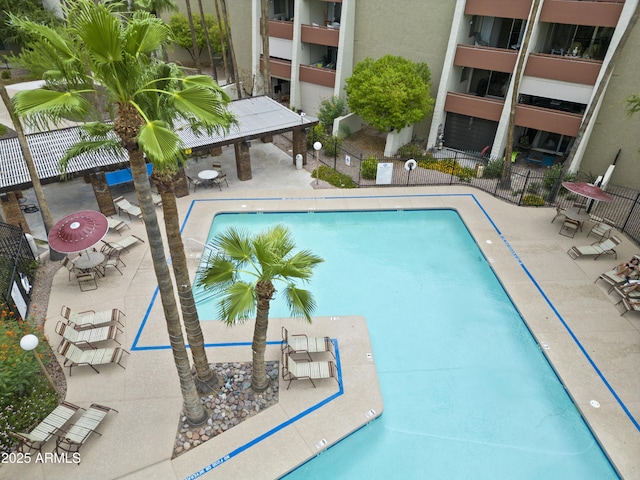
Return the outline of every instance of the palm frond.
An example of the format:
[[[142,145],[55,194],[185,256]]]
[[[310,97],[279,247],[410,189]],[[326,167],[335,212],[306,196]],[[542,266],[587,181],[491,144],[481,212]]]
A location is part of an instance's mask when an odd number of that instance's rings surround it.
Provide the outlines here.
[[[71,22],[71,28],[85,46],[87,52],[94,62],[111,65],[122,60],[122,35],[123,27],[122,23],[112,12],[108,7],[102,4],[95,5],[89,0],[82,0],[77,3],[77,8]]]
[[[17,114],[25,119],[27,123],[41,129],[50,129],[49,121],[58,124],[64,119],[71,117],[85,117],[93,108],[89,101],[81,94],[85,92],[75,91],[61,92],[44,89],[37,89],[18,92],[13,99],[14,107]]]
[[[17,17],[9,13],[9,16],[11,25],[31,37],[35,37],[46,44],[55,51],[57,56],[61,59],[71,59],[75,58],[74,53],[65,40],[57,31],[50,27],[32,22],[26,19]]]
[[[87,153],[98,152],[105,153],[116,158],[122,157],[123,162],[126,158],[120,140],[113,138],[115,139],[93,140],[87,140],[81,141],[71,146],[59,162],[61,168],[63,172],[66,172],[69,161],[79,156]]]
[[[171,31],[167,25],[161,20],[147,12],[135,12],[125,31],[124,36],[125,48],[128,53],[135,56],[151,54],[163,45],[167,43],[171,35]]]
[[[289,310],[292,316],[297,318],[302,317],[306,318],[310,323],[311,319],[311,315],[316,308],[316,304],[313,296],[310,291],[298,288],[290,284],[285,290],[285,296]]]
[[[298,278],[306,280],[312,276],[314,268],[320,263],[324,262],[324,259],[312,253],[308,250],[304,250],[297,253],[283,262],[280,272],[281,275],[286,278]]]
[[[221,251],[232,260],[236,262],[238,266],[242,266],[251,260],[253,255],[253,251],[249,237],[246,232],[231,227],[214,239],[212,243],[213,247]]]
[[[203,287],[207,290],[214,290],[214,292],[219,288],[225,288],[234,281],[236,274],[235,264],[232,262],[221,256],[214,256],[209,259],[206,266],[200,273],[197,285]]]
[[[181,116],[187,119],[196,119],[195,127],[201,125],[210,131],[227,132],[234,121],[234,117],[226,110],[226,102],[222,101],[218,94],[210,90],[194,86],[183,90],[172,92],[170,99],[171,103]]]
[[[230,325],[238,321],[244,321],[255,316],[256,307],[255,286],[244,282],[236,282],[227,288],[219,304],[219,312],[221,319]]]
[[[138,138],[138,144],[152,163],[162,170],[169,167],[178,165],[176,160],[181,154],[181,141],[179,136],[173,131],[167,128],[165,123],[160,121],[148,122],[141,127]]]

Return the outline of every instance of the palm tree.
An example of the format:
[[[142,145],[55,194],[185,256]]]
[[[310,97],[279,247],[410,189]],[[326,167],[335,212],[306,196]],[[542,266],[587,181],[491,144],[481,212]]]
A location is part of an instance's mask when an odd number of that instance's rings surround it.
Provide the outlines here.
[[[230,228],[215,238],[212,243],[217,253],[211,257],[201,273],[198,283],[220,296],[219,307],[219,315],[229,326],[255,316],[255,323],[252,347],[253,362],[252,389],[257,392],[264,391],[269,385],[269,379],[266,374],[265,355],[270,303],[276,292],[274,281],[282,282],[286,285],[283,291],[292,317],[303,317],[311,323],[311,314],[316,307],[311,291],[296,288],[296,280],[308,281],[311,277],[314,267],[324,260],[306,250],[293,253],[295,246],[289,230],[281,225],[277,225],[264,232],[253,235]]]
[[[263,71],[265,94],[270,97],[272,96],[271,84],[270,63],[269,38],[269,7],[268,0],[261,0],[261,31],[263,51]]]
[[[72,41],[66,41],[53,30],[22,19],[11,18],[14,25],[32,36],[44,51],[50,51],[64,61],[64,71],[50,72],[49,77],[61,80],[54,87],[22,92],[14,98],[17,114],[38,126],[51,121],[57,122],[66,117],[92,118],[91,103],[85,98],[93,93],[93,80],[103,88],[117,111],[113,125],[99,122],[87,125],[86,129],[93,139],[78,145],[67,156],[72,157],[80,152],[98,148],[119,151],[124,148],[128,156],[138,200],[143,216],[173,354],[181,386],[186,417],[191,424],[199,424],[207,420],[207,413],[199,397],[191,371],[183,336],[173,286],[166,259],[145,163],[145,155],[160,172],[177,171],[182,150],[180,140],[174,129],[176,122],[187,122],[196,133],[205,130],[210,133],[227,126],[234,120],[224,107],[228,99],[209,75],[183,76],[176,66],[159,61],[153,54],[169,40],[169,29],[163,22],[147,12],[135,12],[130,19],[117,17],[111,7],[88,0],[75,0],[67,15]],[[116,134],[105,140],[94,140],[105,136],[111,131]],[[87,85],[84,89],[71,88],[81,84]]]
[[[31,179],[35,194],[39,207],[46,233],[48,234],[53,226],[53,220],[35,165],[30,149],[19,118],[16,114],[3,81],[0,77],[0,97],[5,105],[12,121],[16,132],[21,150]],[[51,260],[61,260],[54,255],[51,255]]]
[[[220,0],[221,7],[224,24],[224,28],[226,35],[228,43],[228,47],[230,52],[231,62],[233,73],[233,77],[235,82],[238,98],[243,98],[240,82],[239,73],[232,38],[231,27],[227,8],[226,4],[226,0]]]
[[[219,2],[221,0],[214,0],[214,2],[218,27],[218,31],[220,39],[221,52],[223,60],[223,65],[225,76],[225,81],[228,82],[228,76],[229,68],[226,51],[226,28],[221,18]]]
[[[200,57],[200,50],[198,46],[191,7],[190,0],[185,0],[185,4],[187,13],[188,20],[190,28],[193,47],[195,63],[198,74],[202,73]]]
[[[202,0],[198,0],[198,4],[200,13],[200,17],[204,35],[205,40],[212,69],[213,78],[217,81],[217,73],[216,73],[214,56],[211,42],[209,34],[209,29],[207,24],[203,7]]]

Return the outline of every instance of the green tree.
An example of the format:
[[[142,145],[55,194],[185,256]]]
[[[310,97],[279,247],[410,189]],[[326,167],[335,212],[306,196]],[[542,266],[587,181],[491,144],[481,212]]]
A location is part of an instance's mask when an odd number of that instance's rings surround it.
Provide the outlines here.
[[[168,27],[160,20],[147,12],[134,12],[130,19],[118,18],[111,7],[88,0],[74,0],[67,15],[71,41],[66,41],[52,29],[13,16],[12,23],[39,43],[55,52],[64,64],[65,70],[51,73],[50,78],[60,79],[54,87],[22,92],[14,97],[16,113],[36,125],[47,125],[50,120],[56,123],[66,117],[97,118],[87,97],[94,93],[93,80],[102,87],[117,110],[113,124],[97,123],[87,125],[87,131],[95,138],[105,137],[111,129],[115,135],[105,140],[91,139],[76,146],[70,157],[82,150],[103,149],[120,152],[123,147],[129,159],[138,201],[142,211],[171,346],[181,386],[186,417],[191,424],[199,424],[207,420],[207,413],[199,397],[191,371],[183,336],[171,277],[164,252],[164,248],[146,169],[145,156],[151,160],[155,168],[164,175],[177,171],[182,149],[180,139],[174,129],[176,122],[186,122],[197,132],[205,131],[210,134],[216,130],[227,128],[234,118],[225,109],[228,99],[210,76],[183,76],[177,66],[160,62],[154,53],[168,41],[170,34]]]
[[[434,100],[430,95],[430,72],[428,66],[424,63],[416,63],[398,56],[387,55],[375,60],[367,58],[356,65],[352,76],[346,80],[345,90],[348,96],[348,105],[351,111],[359,115],[371,126],[380,131],[400,130],[423,119],[433,111]]]
[[[216,237],[212,243],[218,253],[210,258],[199,280],[199,284],[219,295],[219,315],[229,326],[256,316],[252,346],[253,360],[252,389],[257,392],[263,391],[269,386],[269,380],[266,374],[265,355],[270,303],[276,292],[274,282],[281,282],[286,285],[282,291],[293,317],[304,317],[311,323],[311,314],[316,307],[311,291],[297,288],[296,280],[308,281],[311,277],[314,267],[324,260],[306,250],[294,253],[295,246],[289,230],[281,225],[276,225],[264,232],[253,235],[237,230],[232,227]]]
[[[191,30],[188,18],[184,15],[179,13],[172,16],[169,23],[175,42],[175,44],[187,50],[191,57],[195,60],[206,46],[206,39],[203,28],[200,15],[196,14],[192,15],[193,19],[193,25],[196,37],[196,51],[194,51],[191,34]],[[219,39],[220,37],[218,23],[213,15],[205,14],[205,21],[211,41],[212,50],[214,54],[219,54],[222,50]]]
[[[347,107],[347,103],[343,98],[336,96],[322,99],[320,105],[318,116],[320,122],[326,134],[331,134],[332,132],[334,120],[339,117],[346,115],[348,111]]]
[[[50,11],[45,9],[41,0],[0,0],[0,47],[5,48],[9,48],[11,44],[18,45],[22,45],[25,37],[20,36],[19,32],[8,23],[9,15],[12,14],[16,16],[28,18],[35,22],[53,26],[62,24],[61,20]]]

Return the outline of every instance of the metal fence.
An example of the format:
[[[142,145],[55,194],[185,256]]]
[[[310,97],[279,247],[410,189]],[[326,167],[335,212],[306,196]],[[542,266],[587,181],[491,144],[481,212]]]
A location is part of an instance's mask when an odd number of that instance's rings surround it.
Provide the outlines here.
[[[501,177],[502,162],[486,158],[479,152],[467,152],[449,149],[432,150],[417,161],[414,169],[404,168],[409,158],[400,157],[385,158],[368,155],[352,147],[343,146],[336,137],[319,136],[315,132],[307,138],[310,155],[315,156],[313,144],[319,140],[323,147],[317,155],[317,161],[352,179],[358,188],[394,186],[463,185],[478,188],[509,203],[521,206],[544,206],[570,208],[579,197],[560,186],[560,167],[550,168],[528,165],[522,161],[513,162],[506,182]],[[615,226],[640,245],[640,191],[608,184],[606,192],[614,198],[612,202],[591,202],[587,207],[592,219],[596,221],[606,218],[614,222]],[[377,163],[391,164],[390,174],[383,185],[376,182]],[[569,179],[572,181],[591,181],[591,175],[580,172]],[[292,140],[285,135],[286,140]]]
[[[12,225],[0,223],[0,301],[24,318],[30,302],[31,294],[31,288],[34,283],[37,266],[34,255],[22,229]]]

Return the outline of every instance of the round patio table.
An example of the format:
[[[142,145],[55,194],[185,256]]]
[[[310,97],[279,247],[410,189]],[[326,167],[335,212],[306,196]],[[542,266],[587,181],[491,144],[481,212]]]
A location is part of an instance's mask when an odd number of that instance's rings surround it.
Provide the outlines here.
[[[218,177],[219,173],[218,171],[214,170],[204,170],[198,173],[198,177],[204,181],[206,186],[211,186],[211,184],[212,180]]]
[[[97,252],[87,252],[77,257],[73,262],[74,266],[79,269],[83,271],[88,271],[96,267],[102,263],[105,258],[104,254]]]
[[[590,214],[586,212],[586,211],[576,207],[573,207],[565,211],[566,217],[572,220],[578,221],[580,224],[580,229],[582,232],[582,227],[584,222],[590,220]]]

